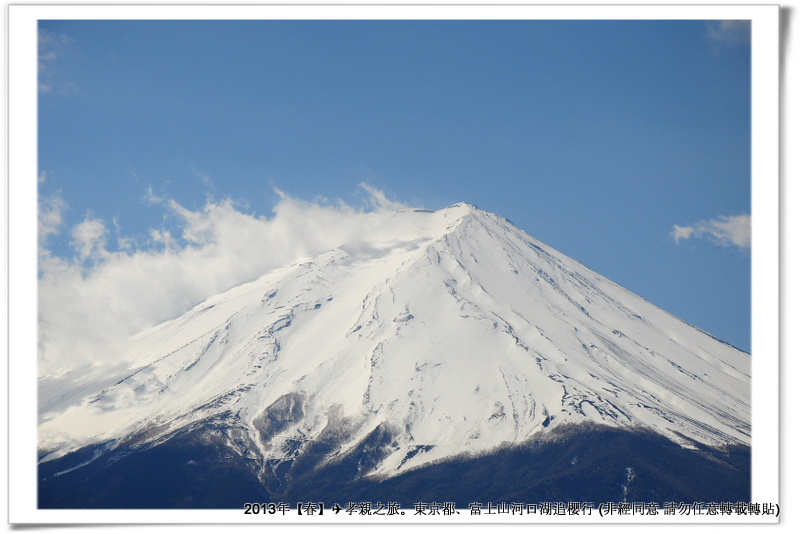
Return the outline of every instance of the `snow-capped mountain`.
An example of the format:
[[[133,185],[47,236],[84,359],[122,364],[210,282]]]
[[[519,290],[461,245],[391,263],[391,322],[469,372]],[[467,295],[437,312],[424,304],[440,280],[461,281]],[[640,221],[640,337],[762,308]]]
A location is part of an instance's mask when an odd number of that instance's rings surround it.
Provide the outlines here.
[[[206,429],[234,455],[246,459],[262,481],[286,470],[293,461],[313,454],[317,466],[331,464],[355,450],[371,450],[358,462],[357,475],[394,476],[420,466],[459,455],[486,453],[501,445],[543,439],[564,425],[590,422],[603,427],[654,432],[686,448],[750,445],[750,356],[675,317],[531,237],[502,218],[463,203],[438,211],[400,210],[370,241],[346,243],[320,256],[296,262],[209,299],[179,317],[136,335],[115,369],[87,370],[40,378],[40,466],[86,447],[92,452],[63,466],[59,474],[77,469],[115,451],[153,448],[190,429]]]

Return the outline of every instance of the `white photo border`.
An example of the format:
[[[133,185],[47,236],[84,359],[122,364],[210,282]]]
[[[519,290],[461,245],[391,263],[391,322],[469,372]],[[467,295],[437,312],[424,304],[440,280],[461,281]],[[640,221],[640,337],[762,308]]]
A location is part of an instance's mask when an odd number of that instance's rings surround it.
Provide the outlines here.
[[[753,433],[752,502],[779,504],[779,228],[779,5],[580,5],[336,5],[9,5],[7,9],[8,47],[8,146],[9,340],[8,344],[9,442],[9,521],[14,524],[170,523],[343,523],[347,522],[464,523],[566,522],[539,516],[493,516],[415,517],[411,515],[388,517],[271,515],[246,516],[239,510],[37,510],[36,476],[37,256],[37,159],[36,155],[37,79],[37,20],[72,19],[173,19],[361,19],[453,19],[472,20],[497,19],[654,20],[658,19],[705,20],[736,19],[751,20],[752,50],[752,274]],[[659,523],[777,523],[774,517],[675,516],[654,518]],[[652,523],[641,516],[602,518],[593,515],[566,517],[568,523]]]

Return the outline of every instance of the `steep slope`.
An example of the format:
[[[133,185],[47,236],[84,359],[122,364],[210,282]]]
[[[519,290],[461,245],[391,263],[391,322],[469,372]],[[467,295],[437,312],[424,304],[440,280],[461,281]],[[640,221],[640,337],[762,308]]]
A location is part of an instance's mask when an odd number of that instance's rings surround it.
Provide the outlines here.
[[[210,299],[180,317],[137,335],[116,371],[102,370],[102,380],[90,371],[40,379],[40,457],[49,477],[78,469],[116,451],[151,448],[190,432],[199,432],[247,463],[263,484],[278,488],[286,471],[301,465],[316,469],[350,459],[355,478],[367,475],[395,476],[409,469],[464,453],[487,452],[502,444],[545,439],[557,428],[577,424],[653,432],[688,449],[750,444],[750,357],[669,314],[534,239],[501,218],[465,203],[436,212],[418,211],[398,212],[390,228],[379,229],[371,242],[349,243],[318,257],[282,268]]]

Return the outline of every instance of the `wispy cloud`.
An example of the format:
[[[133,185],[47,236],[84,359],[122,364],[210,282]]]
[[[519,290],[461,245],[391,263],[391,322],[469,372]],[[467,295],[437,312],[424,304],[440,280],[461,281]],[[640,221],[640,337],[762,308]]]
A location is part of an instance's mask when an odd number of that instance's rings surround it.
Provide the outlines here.
[[[40,93],[51,93],[68,94],[79,90],[75,82],[63,79],[57,66],[57,62],[65,55],[73,43],[73,39],[65,33],[54,33],[39,27],[37,36],[38,48],[38,89]]]
[[[383,191],[371,187],[365,183],[361,183],[360,187],[365,190],[369,197],[370,204],[377,209],[386,210],[399,210],[407,207],[404,204],[392,201],[388,199]]]
[[[154,193],[151,185],[147,185],[143,199],[149,204],[158,204],[164,201],[164,197],[159,197]]]
[[[39,253],[40,257],[47,253],[47,240],[49,236],[58,234],[63,223],[63,218],[62,213],[67,208],[67,204],[61,197],[60,192],[53,195],[41,199],[39,203],[38,216],[38,237]]]
[[[196,177],[206,186],[214,189],[213,180],[209,174],[204,171],[200,170],[196,168],[192,167],[193,172]]]
[[[734,246],[744,249],[751,247],[751,216],[747,214],[729,216],[722,216],[712,219],[701,221],[689,226],[674,225],[671,235],[677,245],[682,241],[693,237],[696,238],[707,239],[721,246]]]
[[[403,204],[387,200],[384,192],[364,186],[374,208],[370,210],[359,209],[340,202],[305,202],[279,192],[280,198],[270,218],[244,212],[242,207],[229,199],[218,201],[210,200],[199,210],[188,209],[173,199],[156,196],[149,187],[144,197],[152,204],[163,207],[166,219],[177,223],[169,228],[152,228],[145,244],[121,235],[117,220],[110,230],[103,221],[89,214],[80,223],[69,229],[74,255],[70,258],[53,256],[45,248],[40,263],[39,294],[39,361],[41,374],[86,363],[111,363],[108,358],[124,353],[124,340],[143,329],[179,315],[206,298],[297,260],[314,256],[340,246],[357,248],[373,242],[381,247],[391,247],[427,230],[416,226],[420,218],[399,216],[395,210],[406,208]],[[44,201],[40,208],[40,241],[62,228],[61,211],[67,206],[57,198]],[[112,231],[125,245],[116,250],[108,250]]]
[[[707,34],[711,41],[718,46],[736,46],[745,45],[750,43],[751,28],[749,20],[722,20],[720,21],[711,21],[707,23]]]

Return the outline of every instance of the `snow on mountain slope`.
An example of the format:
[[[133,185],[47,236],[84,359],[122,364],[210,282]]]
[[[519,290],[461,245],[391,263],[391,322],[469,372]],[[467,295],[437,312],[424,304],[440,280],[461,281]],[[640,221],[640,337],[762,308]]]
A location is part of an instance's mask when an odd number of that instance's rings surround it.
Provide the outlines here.
[[[400,212],[368,242],[347,243],[316,258],[289,265],[205,301],[182,316],[137,335],[116,370],[40,378],[40,448],[45,462],[89,444],[107,442],[111,448],[132,438],[154,443],[180,428],[218,415],[239,432],[230,432],[231,449],[267,461],[294,457],[315,440],[337,436],[331,457],[345,452],[377,432],[389,435],[373,473],[390,474],[462,452],[483,452],[505,442],[519,442],[565,423],[588,421],[612,426],[649,428],[689,447],[692,440],[715,446],[730,443],[750,444],[750,356],[706,334],[528,236],[506,220],[463,203],[437,212],[421,210]]]

